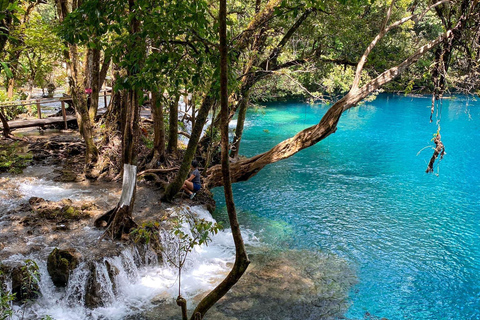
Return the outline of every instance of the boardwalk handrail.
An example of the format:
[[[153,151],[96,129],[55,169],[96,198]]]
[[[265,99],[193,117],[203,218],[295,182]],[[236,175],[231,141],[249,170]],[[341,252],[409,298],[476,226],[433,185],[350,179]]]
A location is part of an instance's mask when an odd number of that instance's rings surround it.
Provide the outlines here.
[[[37,106],[38,119],[42,120],[41,104],[48,104],[50,103],[61,102],[61,106],[62,116],[64,124],[65,129],[69,128],[68,127],[67,122],[67,118],[65,106],[65,101],[72,101],[72,97],[60,97],[56,98],[47,98],[39,99],[25,100],[6,102],[0,102],[0,108],[5,108],[22,106],[35,105]],[[112,94],[107,94],[108,90],[102,90],[98,93],[103,93],[105,104],[105,108],[107,108],[107,102],[106,97]],[[33,123],[38,124],[38,121]],[[23,126],[18,126],[21,127]]]
[[[0,102],[0,108],[13,107],[20,106],[35,105],[39,103],[42,104],[48,104],[50,103],[72,101],[72,97],[60,97],[56,98],[48,98],[34,99],[28,100],[10,101]],[[101,91],[100,93],[104,92],[104,96],[109,96],[112,94],[105,94],[105,93],[110,91]]]

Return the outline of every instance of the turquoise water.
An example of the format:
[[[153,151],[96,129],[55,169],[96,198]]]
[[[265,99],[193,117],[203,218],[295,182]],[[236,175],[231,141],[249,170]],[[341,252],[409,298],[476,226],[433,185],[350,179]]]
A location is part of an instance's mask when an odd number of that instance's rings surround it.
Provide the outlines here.
[[[334,253],[348,260],[357,273],[359,282],[350,292],[351,306],[346,316],[352,319],[364,319],[366,312],[377,317],[392,319],[480,319],[480,206],[478,198],[480,191],[480,102],[464,97],[444,100],[436,119],[440,119],[442,139],[448,153],[432,175],[424,173],[433,150],[429,148],[417,155],[425,146],[433,146],[432,138],[437,129],[435,123],[429,123],[430,98],[417,98],[389,95],[379,95],[376,100],[349,111],[341,119],[336,133],[311,148],[302,151],[290,158],[268,166],[247,182],[234,184],[234,196],[242,224],[256,231],[262,241],[276,247],[315,250]],[[269,104],[262,112],[249,112],[241,150],[242,155],[251,156],[264,151],[302,129],[317,123],[328,107],[323,105],[309,105],[298,103]],[[223,191],[218,187],[214,193],[220,211],[224,210]]]

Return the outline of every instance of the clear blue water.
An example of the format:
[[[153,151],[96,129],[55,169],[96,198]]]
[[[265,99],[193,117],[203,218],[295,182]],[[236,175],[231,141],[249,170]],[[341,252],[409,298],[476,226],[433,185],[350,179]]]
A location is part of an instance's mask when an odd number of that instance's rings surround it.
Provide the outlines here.
[[[351,306],[346,316],[352,319],[364,319],[365,313],[390,319],[480,319],[480,171],[480,102],[464,97],[443,101],[440,115],[441,133],[447,154],[435,171],[438,175],[424,173],[433,150],[428,148],[416,156],[425,146],[433,146],[432,138],[437,129],[435,123],[429,123],[430,98],[415,98],[383,94],[376,100],[349,111],[341,119],[336,133],[311,148],[302,151],[290,158],[268,166],[247,182],[234,184],[234,196],[242,224],[256,231],[263,241],[273,246],[332,252],[348,260],[357,272],[359,282],[350,293]],[[295,103],[269,104],[262,112],[249,112],[241,149],[242,154],[249,156],[265,151],[302,129],[318,122],[329,106]],[[224,209],[223,190],[219,187],[214,191],[220,215]]]

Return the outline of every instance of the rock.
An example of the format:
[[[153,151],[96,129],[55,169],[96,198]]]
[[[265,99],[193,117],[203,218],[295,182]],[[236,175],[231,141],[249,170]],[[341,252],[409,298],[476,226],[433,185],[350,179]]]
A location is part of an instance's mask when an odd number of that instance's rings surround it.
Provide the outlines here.
[[[60,287],[65,287],[68,283],[69,278],[71,273],[77,266],[79,262],[79,255],[74,249],[60,250],[56,248],[48,255],[47,265],[47,269],[50,276],[55,286]]]
[[[29,204],[32,206],[38,205],[47,201],[42,198],[36,197],[31,197],[29,200]]]
[[[120,272],[118,268],[110,263],[107,259],[105,262],[105,264],[107,268],[108,275],[112,284],[113,291],[116,292],[116,285],[115,278]]]
[[[36,299],[39,295],[39,279],[38,266],[34,261],[30,260],[26,260],[24,265],[15,266],[11,271],[12,287],[12,294],[15,294],[15,301],[20,301],[31,300]]]
[[[103,301],[101,295],[102,289],[101,285],[98,281],[96,275],[96,266],[92,262],[90,269],[90,273],[87,281],[87,285],[85,295],[85,306],[92,309],[103,306]]]

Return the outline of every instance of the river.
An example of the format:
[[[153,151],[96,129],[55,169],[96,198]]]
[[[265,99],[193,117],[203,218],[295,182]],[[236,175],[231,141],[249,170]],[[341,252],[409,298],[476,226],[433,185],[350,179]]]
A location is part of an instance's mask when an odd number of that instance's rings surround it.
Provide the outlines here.
[[[477,158],[480,153],[480,102],[464,96],[443,99],[437,106],[430,124],[430,97],[409,97],[381,93],[374,102],[368,102],[348,111],[340,120],[337,132],[311,148],[302,151],[290,158],[268,166],[247,182],[234,184],[234,197],[242,225],[255,232],[260,241],[274,248],[298,249],[335,254],[345,259],[356,272],[359,282],[349,293],[350,306],[346,314],[348,319],[417,319],[430,320],[453,319],[480,319],[480,205],[478,199],[480,184],[480,169]],[[263,109],[249,111],[240,153],[249,156],[266,151],[277,143],[318,122],[327,109],[327,104],[270,103]],[[434,145],[432,138],[439,128],[447,152],[443,160],[435,165],[434,175],[425,173]],[[214,192],[218,207],[215,217],[218,221],[226,218],[222,188],[216,188]]]

